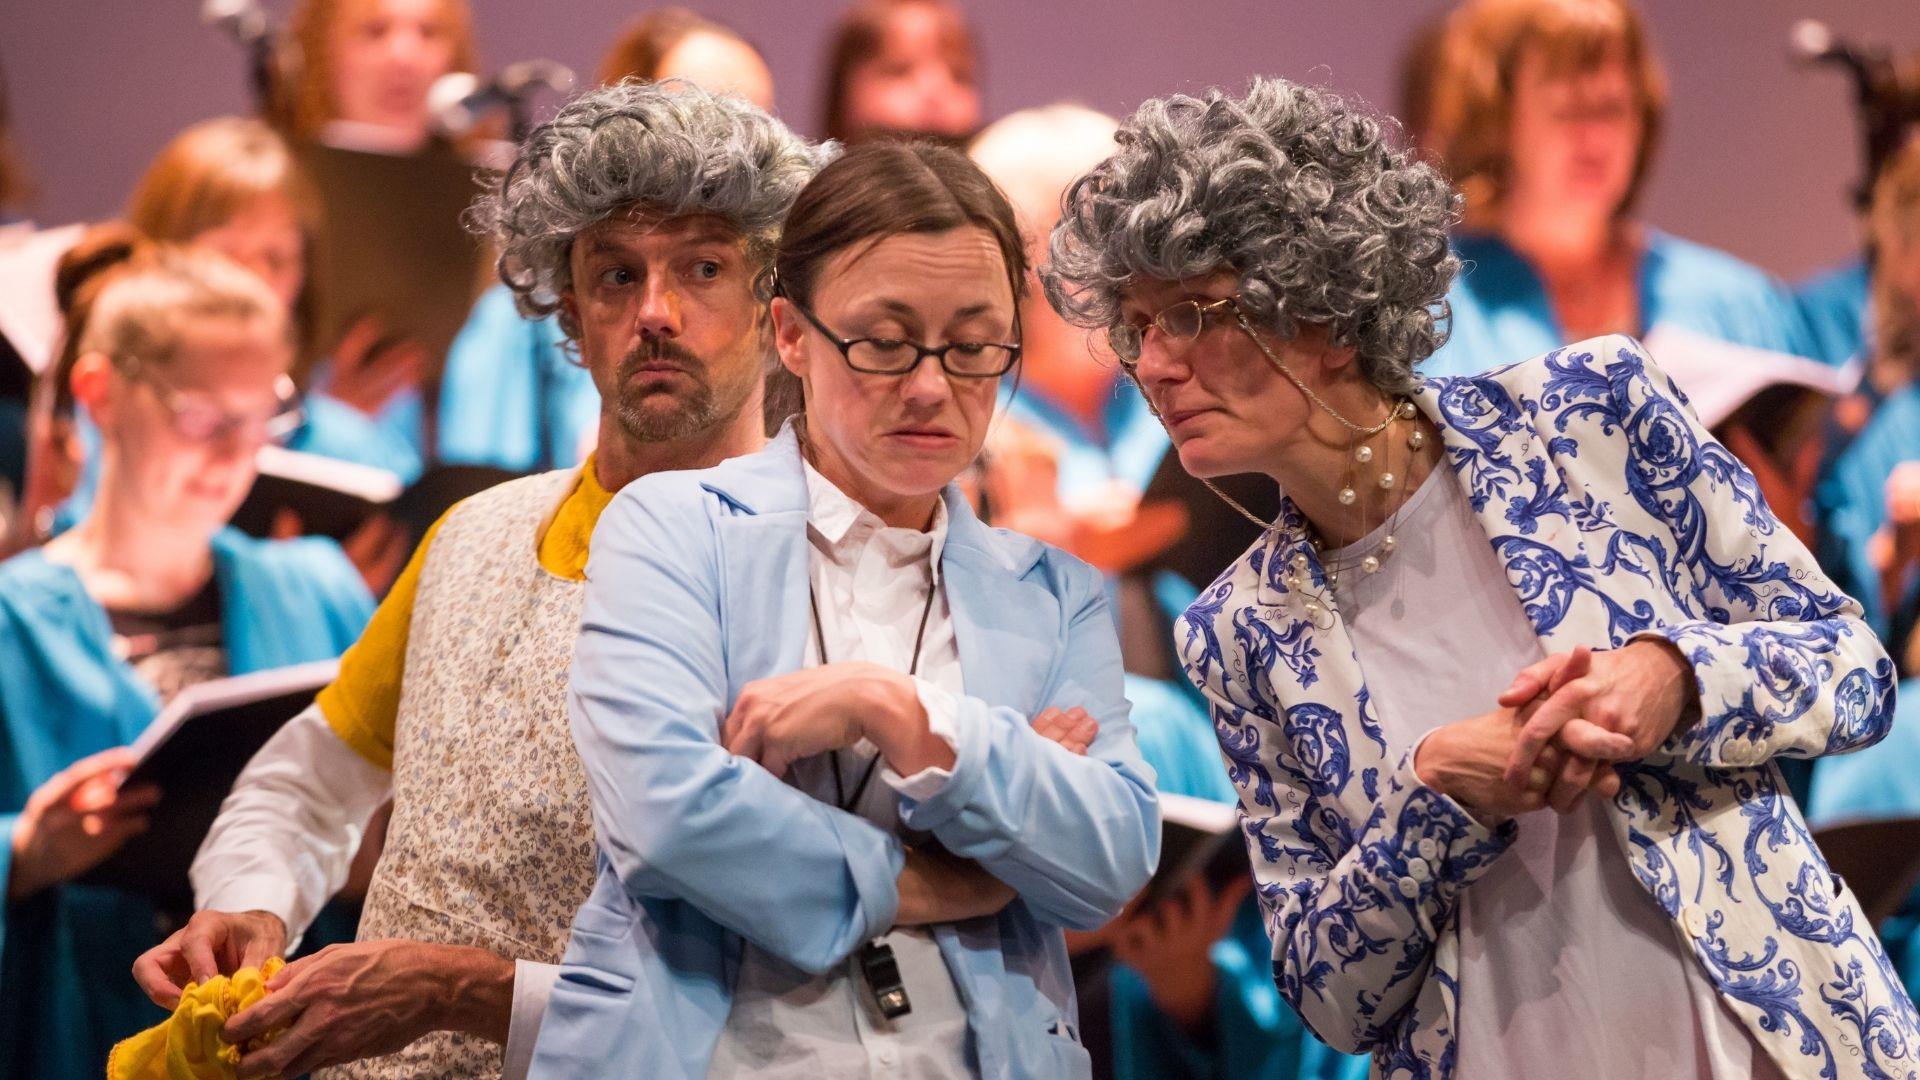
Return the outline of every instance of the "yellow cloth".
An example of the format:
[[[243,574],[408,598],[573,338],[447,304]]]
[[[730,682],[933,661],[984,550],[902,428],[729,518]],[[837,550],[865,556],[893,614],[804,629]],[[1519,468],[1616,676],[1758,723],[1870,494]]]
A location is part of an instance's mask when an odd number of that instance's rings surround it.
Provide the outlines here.
[[[331,729],[360,755],[381,768],[390,770],[413,605],[424,556],[441,523],[434,523],[355,644],[342,655],[337,678],[319,693],[317,702]],[[597,480],[591,455],[581,468],[579,481],[556,512],[538,546],[539,564],[552,575],[571,581],[584,580],[590,538],[599,516],[613,497]]]
[[[266,983],[286,964],[276,956],[258,968],[245,968],[229,976],[216,976],[202,984],[189,982],[171,1018],[116,1045],[109,1056],[107,1080],[233,1080],[243,1048],[226,1043],[220,1034],[227,1020],[267,996]],[[272,1038],[272,1034],[249,1042],[245,1049],[257,1049]]]

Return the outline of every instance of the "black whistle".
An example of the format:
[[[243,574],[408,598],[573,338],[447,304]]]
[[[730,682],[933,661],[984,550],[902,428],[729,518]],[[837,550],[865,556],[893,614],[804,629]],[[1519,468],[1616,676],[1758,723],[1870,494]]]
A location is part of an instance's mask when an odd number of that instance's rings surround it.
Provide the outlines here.
[[[861,949],[858,958],[860,967],[874,998],[877,1008],[886,1019],[894,1020],[911,1012],[911,1004],[892,948],[883,942],[873,940]]]

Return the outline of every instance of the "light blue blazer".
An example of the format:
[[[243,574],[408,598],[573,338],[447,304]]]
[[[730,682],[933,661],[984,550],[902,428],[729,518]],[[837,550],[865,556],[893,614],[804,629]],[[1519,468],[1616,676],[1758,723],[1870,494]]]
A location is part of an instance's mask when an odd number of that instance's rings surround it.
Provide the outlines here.
[[[579,914],[536,1046],[532,1076],[702,1078],[726,1018],[745,940],[809,972],[824,972],[894,924],[905,849],[893,833],[805,794],[718,744],[718,726],[747,682],[800,669],[809,632],[807,490],[795,439],[789,429],[763,451],[704,471],[652,475],[627,486],[603,513],[594,536],[570,695],[572,729],[588,779],[600,856],[597,886]],[[1100,573],[1068,555],[1024,536],[985,527],[951,486],[945,494],[951,525],[940,563],[964,676],[953,776],[933,799],[901,801],[901,819],[1014,886],[1020,897],[997,916],[935,927],[935,936],[967,1009],[974,1056],[983,1077],[1087,1076],[1061,928],[1090,929],[1109,921],[1146,882],[1158,860],[1159,820],[1152,773],[1138,754],[1122,688],[1122,664]],[[1077,706],[1097,717],[1101,733],[1083,757],[1031,732],[1029,718],[1048,706]]]

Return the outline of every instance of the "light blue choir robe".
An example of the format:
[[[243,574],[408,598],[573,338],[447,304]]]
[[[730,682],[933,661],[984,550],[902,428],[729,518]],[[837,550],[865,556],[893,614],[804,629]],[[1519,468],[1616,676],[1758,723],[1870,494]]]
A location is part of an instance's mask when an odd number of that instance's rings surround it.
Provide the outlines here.
[[[1255,901],[1249,897],[1229,936],[1216,943],[1211,952],[1216,974],[1214,1039],[1211,1046],[1198,1044],[1154,1005],[1144,979],[1130,968],[1114,965],[1110,1006],[1114,1069],[1117,1080],[1365,1080],[1369,1058],[1336,1053],[1309,1034],[1293,1009],[1282,1000],[1272,977],[1271,946]],[[1128,675],[1125,681],[1141,755],[1155,771],[1159,790],[1226,803],[1236,802],[1209,719],[1188,694],[1163,681]]]
[[[1898,612],[1889,610],[1882,597],[1880,576],[1869,556],[1869,542],[1886,521],[1885,483],[1896,466],[1905,461],[1920,459],[1920,383],[1908,383],[1880,401],[1863,428],[1851,438],[1830,445],[1813,493],[1817,537],[1816,552],[1821,566],[1843,590],[1860,602],[1866,619],[1878,635],[1891,642]],[[1910,587],[1901,606],[1910,607],[1917,599]]]
[[[1032,386],[1009,387],[1001,402],[1010,418],[1056,438],[1064,445],[1059,464],[1058,491],[1064,501],[1071,502],[1074,494],[1117,480],[1143,492],[1171,444],[1164,428],[1129,381],[1115,374],[1109,398],[1092,428]]]
[[[1814,347],[1792,296],[1765,272],[1719,251],[1649,228],[1639,274],[1638,304],[1642,327],[1626,328],[1638,336],[1665,323],[1724,341],[1790,354],[1811,355]],[[1418,369],[1423,377],[1475,374],[1549,352],[1568,343],[1541,280],[1523,257],[1495,236],[1464,232],[1453,239],[1453,247],[1465,265],[1448,294],[1453,316],[1448,341]]]
[[[1814,350],[1811,356],[1837,366],[1846,364],[1865,350],[1871,323],[1869,301],[1870,273],[1864,256],[1857,256],[1846,263],[1815,275],[1794,286],[1793,294]]]
[[[1816,829],[1844,822],[1920,816],[1920,679],[1908,679],[1898,686],[1893,726],[1880,743],[1854,753],[1817,759],[1806,814],[1809,825]],[[1880,937],[1910,994],[1920,989],[1920,888],[1879,929]]]
[[[554,318],[531,320],[519,315],[508,287],[499,284],[482,294],[450,348],[441,384],[435,459],[441,463],[485,465],[524,473],[571,466],[583,458],[582,447],[597,428],[601,398],[587,369],[573,362],[563,347],[565,337]]]
[[[131,742],[158,711],[155,695],[113,651],[108,613],[87,594],[75,572],[33,550],[0,564],[0,836],[9,835],[29,795],[60,770],[86,755]],[[157,943],[155,912],[145,899],[110,888],[71,884],[52,887],[20,902],[7,902],[0,917],[0,1076],[56,1080],[102,1077],[112,1043],[164,1018],[131,979],[130,966],[139,953]],[[372,598],[336,543],[322,538],[260,542],[229,528],[214,537],[213,550],[229,670],[235,674],[335,657],[357,638],[373,608]],[[0,882],[10,875],[11,846],[0,843]]]

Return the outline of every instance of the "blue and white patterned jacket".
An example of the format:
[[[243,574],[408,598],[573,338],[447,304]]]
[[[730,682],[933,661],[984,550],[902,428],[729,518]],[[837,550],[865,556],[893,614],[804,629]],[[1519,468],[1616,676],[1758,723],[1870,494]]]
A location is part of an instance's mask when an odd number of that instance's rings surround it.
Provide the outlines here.
[[[1749,472],[1705,431],[1680,394],[1628,337],[1586,341],[1489,374],[1428,381],[1416,403],[1441,429],[1445,453],[1546,650],[1620,646],[1639,635],[1670,639],[1695,666],[1703,718],[1645,761],[1627,767],[1608,816],[1638,881],[1680,928],[1728,1005],[1788,1077],[1910,1077],[1920,1070],[1920,1020],[1853,894],[1830,873],[1770,760],[1859,750],[1884,736],[1892,715],[1894,669],[1852,600],[1829,584],[1805,549],[1768,511]],[[1188,674],[1208,699],[1238,797],[1281,990],[1319,1036],[1340,1050],[1373,1052],[1380,1075],[1442,1079],[1454,1073],[1459,898],[1514,841],[1514,822],[1490,831],[1415,776],[1409,752],[1390,757],[1347,632],[1330,605],[1302,515],[1288,501],[1278,524],[1199,597],[1175,630]],[[1307,584],[1289,590],[1290,565]]]

